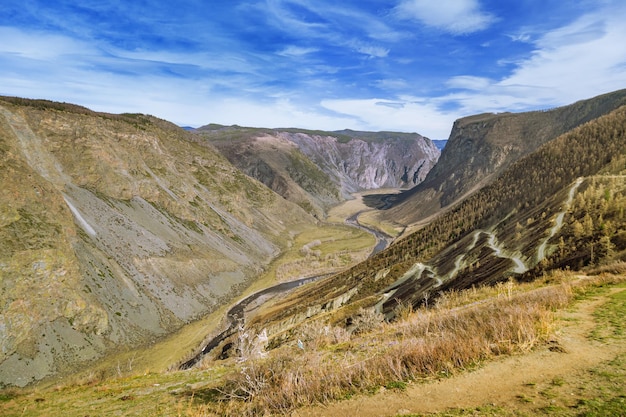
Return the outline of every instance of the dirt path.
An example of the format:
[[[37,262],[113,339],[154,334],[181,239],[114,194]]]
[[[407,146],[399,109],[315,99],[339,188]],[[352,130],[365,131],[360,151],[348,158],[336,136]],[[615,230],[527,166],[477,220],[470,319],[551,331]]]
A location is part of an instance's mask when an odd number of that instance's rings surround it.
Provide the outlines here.
[[[618,353],[626,351],[626,347],[617,343],[601,343],[586,338],[594,326],[593,311],[606,300],[605,295],[576,304],[574,311],[562,313],[559,330],[550,345],[527,354],[501,358],[486,364],[478,370],[464,373],[452,378],[420,384],[410,384],[405,391],[384,391],[372,396],[359,396],[352,399],[323,407],[319,406],[302,409],[292,413],[292,417],[351,416],[371,417],[390,416],[414,413],[440,412],[452,408],[472,408],[487,405],[501,406],[513,409],[524,407],[524,399],[531,387],[549,384],[556,379],[561,380],[568,378],[576,380],[580,373],[615,357]],[[574,392],[564,395],[570,395],[573,402],[576,398]],[[615,292],[625,290],[616,287]]]
[[[563,224],[564,217],[568,210],[574,198],[575,194],[577,190],[584,180],[584,178],[580,177],[575,182],[570,188],[568,195],[568,198],[564,204],[563,210],[557,215],[554,226],[551,228],[547,238],[542,242],[538,249],[537,256],[537,262],[539,262],[546,257],[546,250],[548,241],[560,230]]]

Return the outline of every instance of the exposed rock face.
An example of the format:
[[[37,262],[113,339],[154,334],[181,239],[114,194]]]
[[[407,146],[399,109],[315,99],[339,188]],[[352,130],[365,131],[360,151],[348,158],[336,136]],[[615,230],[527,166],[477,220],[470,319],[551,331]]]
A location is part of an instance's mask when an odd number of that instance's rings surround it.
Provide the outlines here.
[[[97,358],[111,350],[144,343],[172,331],[230,299],[275,256],[287,229],[301,223],[314,221],[303,210],[279,197],[260,183],[242,174],[209,145],[197,143],[195,136],[159,119],[136,115],[104,115],[66,104],[0,98],[0,305],[0,385],[22,386]]]
[[[199,128],[197,133],[208,139],[235,165],[247,174],[259,180],[287,199],[294,202],[318,217],[323,216],[327,208],[334,205],[358,191],[381,188],[410,188],[421,182],[438,160],[440,152],[433,142],[417,134],[385,132],[358,132],[352,131],[330,132],[317,132],[290,130],[251,129],[235,127]]]
[[[411,187],[422,182],[426,175],[438,160],[440,152],[430,140],[417,134],[401,136],[397,134],[381,132],[378,140],[368,140],[359,138],[359,132],[352,132],[353,138],[346,142],[342,142],[336,137],[283,132],[282,135],[298,145],[299,149],[330,176],[334,177],[344,195],[357,191],[381,188],[392,188]]]
[[[576,127],[611,111],[626,103],[626,90],[618,91],[551,110],[522,113],[482,114],[459,119],[454,123],[450,137],[437,164],[428,174],[422,183],[402,196],[395,207],[381,214],[384,217],[406,225],[417,222],[460,200],[494,179],[516,161],[538,149],[543,144]]]

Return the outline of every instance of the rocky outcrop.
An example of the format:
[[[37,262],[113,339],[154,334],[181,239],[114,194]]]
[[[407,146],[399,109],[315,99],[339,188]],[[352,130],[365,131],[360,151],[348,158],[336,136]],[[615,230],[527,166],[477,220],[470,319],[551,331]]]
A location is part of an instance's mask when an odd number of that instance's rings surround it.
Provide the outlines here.
[[[382,188],[410,188],[422,182],[430,170],[437,162],[440,152],[430,140],[417,134],[401,134],[389,132],[379,132],[375,138],[371,138],[372,132],[341,131],[342,136],[350,133],[349,141],[344,138],[330,135],[315,135],[304,133],[281,132],[280,135],[291,141],[318,166],[336,181],[343,195],[358,191]]]

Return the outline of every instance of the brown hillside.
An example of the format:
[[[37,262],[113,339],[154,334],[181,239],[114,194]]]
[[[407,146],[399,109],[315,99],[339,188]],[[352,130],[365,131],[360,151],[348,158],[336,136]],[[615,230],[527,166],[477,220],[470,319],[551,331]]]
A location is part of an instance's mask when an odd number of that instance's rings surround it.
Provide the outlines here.
[[[194,141],[196,137],[165,121],[142,115],[112,115],[95,113],[81,107],[61,103],[5,98],[0,99],[0,311],[3,318],[0,357],[0,385],[24,385],[54,374],[68,371],[116,350],[149,342],[212,310],[236,295],[279,251],[286,239],[284,232],[313,221],[302,210],[238,171],[211,146]]]
[[[581,126],[541,147],[534,153],[513,164],[491,184],[477,192],[418,231],[397,242],[386,250],[347,271],[298,291],[252,320],[286,337],[282,332],[308,317],[330,312],[334,323],[350,323],[357,319],[359,308],[375,306],[389,317],[402,304],[418,305],[433,299],[439,292],[498,282],[511,278],[530,279],[555,265],[579,267],[609,259],[625,258],[626,242],[623,235],[626,224],[623,209],[626,201],[626,105],[611,113]]]

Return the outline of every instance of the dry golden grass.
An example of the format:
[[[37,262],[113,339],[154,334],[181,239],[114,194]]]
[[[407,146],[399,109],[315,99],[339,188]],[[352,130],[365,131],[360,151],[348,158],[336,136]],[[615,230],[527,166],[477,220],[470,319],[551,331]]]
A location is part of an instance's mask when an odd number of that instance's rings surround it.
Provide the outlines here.
[[[606,275],[582,279],[568,272],[549,274],[540,282],[525,284],[504,283],[498,286],[451,293],[439,299],[436,305],[429,309],[423,308],[413,312],[406,308],[397,322],[381,324],[368,333],[347,332],[339,328],[321,324],[312,324],[300,330],[304,349],[293,346],[284,346],[272,352],[267,358],[246,362],[213,390],[216,400],[210,408],[219,414],[260,415],[267,413],[286,413],[298,407],[343,399],[358,393],[374,392],[382,387],[401,387],[408,382],[450,376],[462,370],[473,368],[483,361],[501,355],[527,352],[550,338],[553,330],[554,312],[568,305],[576,293],[592,285],[601,285],[616,280]]]
[[[431,303],[431,308],[413,311],[404,307],[400,319],[393,323],[378,324],[369,331],[356,332],[322,322],[310,322],[294,335],[303,342],[303,349],[293,346],[284,346],[269,352],[265,358],[238,363],[233,360],[216,362],[208,369],[181,372],[149,373],[144,375],[104,378],[96,373],[69,381],[54,388],[25,390],[5,390],[0,393],[0,414],[8,416],[41,416],[52,417],[72,415],[166,415],[194,417],[226,415],[287,415],[294,409],[307,404],[328,403],[357,394],[375,392],[383,388],[401,390],[411,383],[447,377],[474,367],[498,355],[523,353],[552,339],[557,310],[569,306],[571,300],[585,294],[595,295],[600,287],[625,281],[625,276],[605,273],[589,277],[565,271],[550,273],[539,281],[521,284],[505,283],[497,286],[472,289],[450,293]],[[380,321],[380,316],[361,311],[364,329]]]

